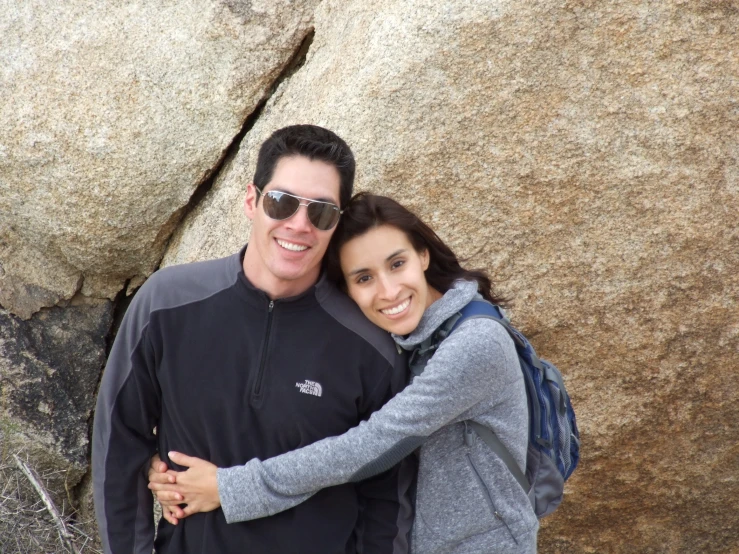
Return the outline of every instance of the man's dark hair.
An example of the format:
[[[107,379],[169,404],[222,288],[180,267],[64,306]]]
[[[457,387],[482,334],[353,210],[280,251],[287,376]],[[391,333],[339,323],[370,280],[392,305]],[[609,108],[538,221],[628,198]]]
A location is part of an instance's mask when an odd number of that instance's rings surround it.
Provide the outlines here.
[[[334,166],[338,171],[340,178],[340,207],[346,206],[352,195],[355,172],[355,162],[353,154],[346,142],[330,130],[314,125],[292,125],[280,129],[274,132],[262,145],[259,152],[253,182],[260,191],[271,181],[276,166],[279,160],[284,157],[300,155],[312,160],[318,160]]]

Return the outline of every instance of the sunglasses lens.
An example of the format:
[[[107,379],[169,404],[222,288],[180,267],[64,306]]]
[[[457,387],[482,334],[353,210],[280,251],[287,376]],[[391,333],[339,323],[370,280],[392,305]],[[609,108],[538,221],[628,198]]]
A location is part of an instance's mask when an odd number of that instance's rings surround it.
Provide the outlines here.
[[[340,213],[337,207],[331,204],[316,202],[310,204],[308,207],[308,218],[315,227],[320,230],[328,230],[334,227],[338,221]]]
[[[288,218],[295,214],[300,205],[300,201],[294,197],[279,191],[270,191],[263,196],[265,213],[271,218],[277,220],[283,220]]]
[[[263,194],[263,207],[267,216],[276,220],[284,220],[293,216],[297,211],[301,204],[299,198],[280,191],[273,190]],[[338,207],[333,204],[318,201],[314,201],[307,204],[307,214],[310,221],[318,230],[328,230],[334,227],[339,220],[340,214]]]

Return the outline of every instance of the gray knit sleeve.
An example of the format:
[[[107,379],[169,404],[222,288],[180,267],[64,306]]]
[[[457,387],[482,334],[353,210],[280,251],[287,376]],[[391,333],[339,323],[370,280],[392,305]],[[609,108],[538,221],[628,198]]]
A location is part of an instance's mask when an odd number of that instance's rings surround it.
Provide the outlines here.
[[[515,371],[517,360],[513,343],[504,329],[495,321],[488,319],[473,319],[465,322],[442,343],[422,374],[368,419],[340,436],[327,438],[300,449],[263,461],[254,458],[245,465],[218,470],[217,477],[223,511],[229,523],[263,517],[286,510],[304,501],[321,488],[364,479],[391,467],[420,445],[427,437],[447,424],[464,418],[463,414],[484,400],[488,402],[506,389],[502,385],[521,377]]]

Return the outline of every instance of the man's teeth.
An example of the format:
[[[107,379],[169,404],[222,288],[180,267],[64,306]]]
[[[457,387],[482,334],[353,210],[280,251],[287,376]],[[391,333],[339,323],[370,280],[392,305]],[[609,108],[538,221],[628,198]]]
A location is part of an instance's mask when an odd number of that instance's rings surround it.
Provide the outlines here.
[[[299,245],[280,240],[277,240],[278,244],[282,247],[289,250],[294,251],[303,251],[307,249],[308,248],[307,246]]]
[[[410,298],[399,305],[393,308],[379,310],[383,313],[387,315],[393,315],[397,314],[401,312],[407,308],[410,302]]]

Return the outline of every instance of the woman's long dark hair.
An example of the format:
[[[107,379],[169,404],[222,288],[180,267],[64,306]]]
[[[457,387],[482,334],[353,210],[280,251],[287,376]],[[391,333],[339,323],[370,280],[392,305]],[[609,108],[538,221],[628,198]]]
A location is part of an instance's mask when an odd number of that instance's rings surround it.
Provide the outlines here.
[[[340,264],[339,253],[344,244],[376,227],[387,225],[394,227],[405,233],[417,253],[428,249],[430,261],[429,266],[425,273],[427,283],[442,294],[446,293],[458,278],[478,282],[478,290],[485,299],[496,304],[505,305],[506,299],[493,293],[491,280],[484,270],[468,270],[462,267],[456,255],[438,236],[434,231],[417,216],[396,201],[388,197],[361,192],[355,195],[345,209],[330,244],[326,258],[326,268],[329,278],[345,289],[346,286]]]

